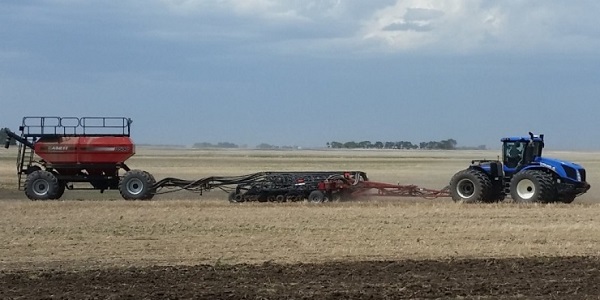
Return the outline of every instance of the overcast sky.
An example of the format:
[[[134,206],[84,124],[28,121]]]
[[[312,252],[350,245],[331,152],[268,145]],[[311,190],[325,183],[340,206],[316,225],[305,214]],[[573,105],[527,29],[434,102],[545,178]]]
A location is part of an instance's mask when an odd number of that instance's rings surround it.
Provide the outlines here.
[[[134,142],[183,144],[229,142],[253,146],[263,142],[278,145],[323,146],[329,141],[425,141],[455,138],[461,146],[486,144],[495,148],[503,136],[526,135],[528,131],[546,134],[548,149],[600,149],[599,127],[600,86],[600,1],[509,0],[501,1],[467,0],[367,0],[247,0],[25,1],[0,1],[0,126],[16,130],[24,115],[92,116],[128,116],[134,120],[132,131]]]

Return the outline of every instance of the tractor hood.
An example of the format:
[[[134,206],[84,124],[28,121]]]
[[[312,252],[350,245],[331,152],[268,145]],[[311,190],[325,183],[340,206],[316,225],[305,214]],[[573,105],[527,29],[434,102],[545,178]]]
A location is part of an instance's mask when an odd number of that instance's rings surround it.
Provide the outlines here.
[[[581,165],[571,162],[563,160],[553,158],[543,157],[536,157],[535,161],[541,164],[548,164],[546,165],[557,167],[563,165],[569,166],[569,167],[577,169],[584,169]]]
[[[542,166],[550,169],[558,174],[564,178],[568,178],[574,181],[579,182],[585,181],[586,179],[585,169],[581,165],[568,161],[553,158],[543,157],[538,157],[534,160]]]

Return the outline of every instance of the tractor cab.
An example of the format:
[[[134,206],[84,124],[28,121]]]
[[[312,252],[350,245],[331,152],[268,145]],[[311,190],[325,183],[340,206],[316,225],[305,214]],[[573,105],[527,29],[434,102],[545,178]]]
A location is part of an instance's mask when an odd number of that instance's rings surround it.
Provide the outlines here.
[[[533,135],[531,132],[529,137],[511,137],[502,139],[503,145],[503,155],[504,173],[509,176],[519,171],[522,167],[526,166],[532,162],[538,157],[542,157],[542,150],[544,146],[544,135]]]

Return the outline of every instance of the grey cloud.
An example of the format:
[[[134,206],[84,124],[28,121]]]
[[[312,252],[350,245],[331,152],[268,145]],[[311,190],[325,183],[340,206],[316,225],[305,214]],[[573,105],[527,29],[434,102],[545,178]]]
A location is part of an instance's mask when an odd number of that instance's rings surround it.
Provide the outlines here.
[[[444,14],[444,12],[439,10],[432,9],[416,8],[408,8],[402,18],[402,21],[393,23],[383,28],[383,30],[388,31],[404,31],[427,32],[434,30],[432,23],[435,19],[441,18]]]
[[[388,31],[408,31],[425,32],[432,31],[433,27],[429,24],[425,24],[423,25],[412,22],[397,22],[389,25],[383,28],[383,30]]]
[[[417,21],[428,21],[440,18],[444,15],[444,12],[439,10],[432,9],[416,8],[408,8],[404,16],[404,20],[408,22]]]

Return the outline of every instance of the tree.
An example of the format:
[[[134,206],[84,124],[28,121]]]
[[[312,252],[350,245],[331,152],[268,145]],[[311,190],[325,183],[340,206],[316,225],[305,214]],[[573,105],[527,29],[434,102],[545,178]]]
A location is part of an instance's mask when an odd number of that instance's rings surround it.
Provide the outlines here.
[[[349,142],[344,143],[343,147],[348,149],[352,149],[357,148],[359,147],[357,143],[353,141]]]
[[[227,142],[219,142],[217,145],[218,148],[238,148],[239,146],[233,143]]]
[[[278,149],[279,147],[265,143],[260,143],[262,144],[257,145],[256,148],[259,149]]]
[[[358,143],[358,147],[366,149],[371,148],[373,147],[371,142],[369,141],[362,141]]]
[[[339,142],[333,141],[330,143],[330,147],[336,149],[343,148],[344,146],[345,145]]]
[[[457,142],[453,139],[447,139],[449,140],[444,140],[440,142],[439,143],[439,149],[448,150],[454,150],[456,147]]]

